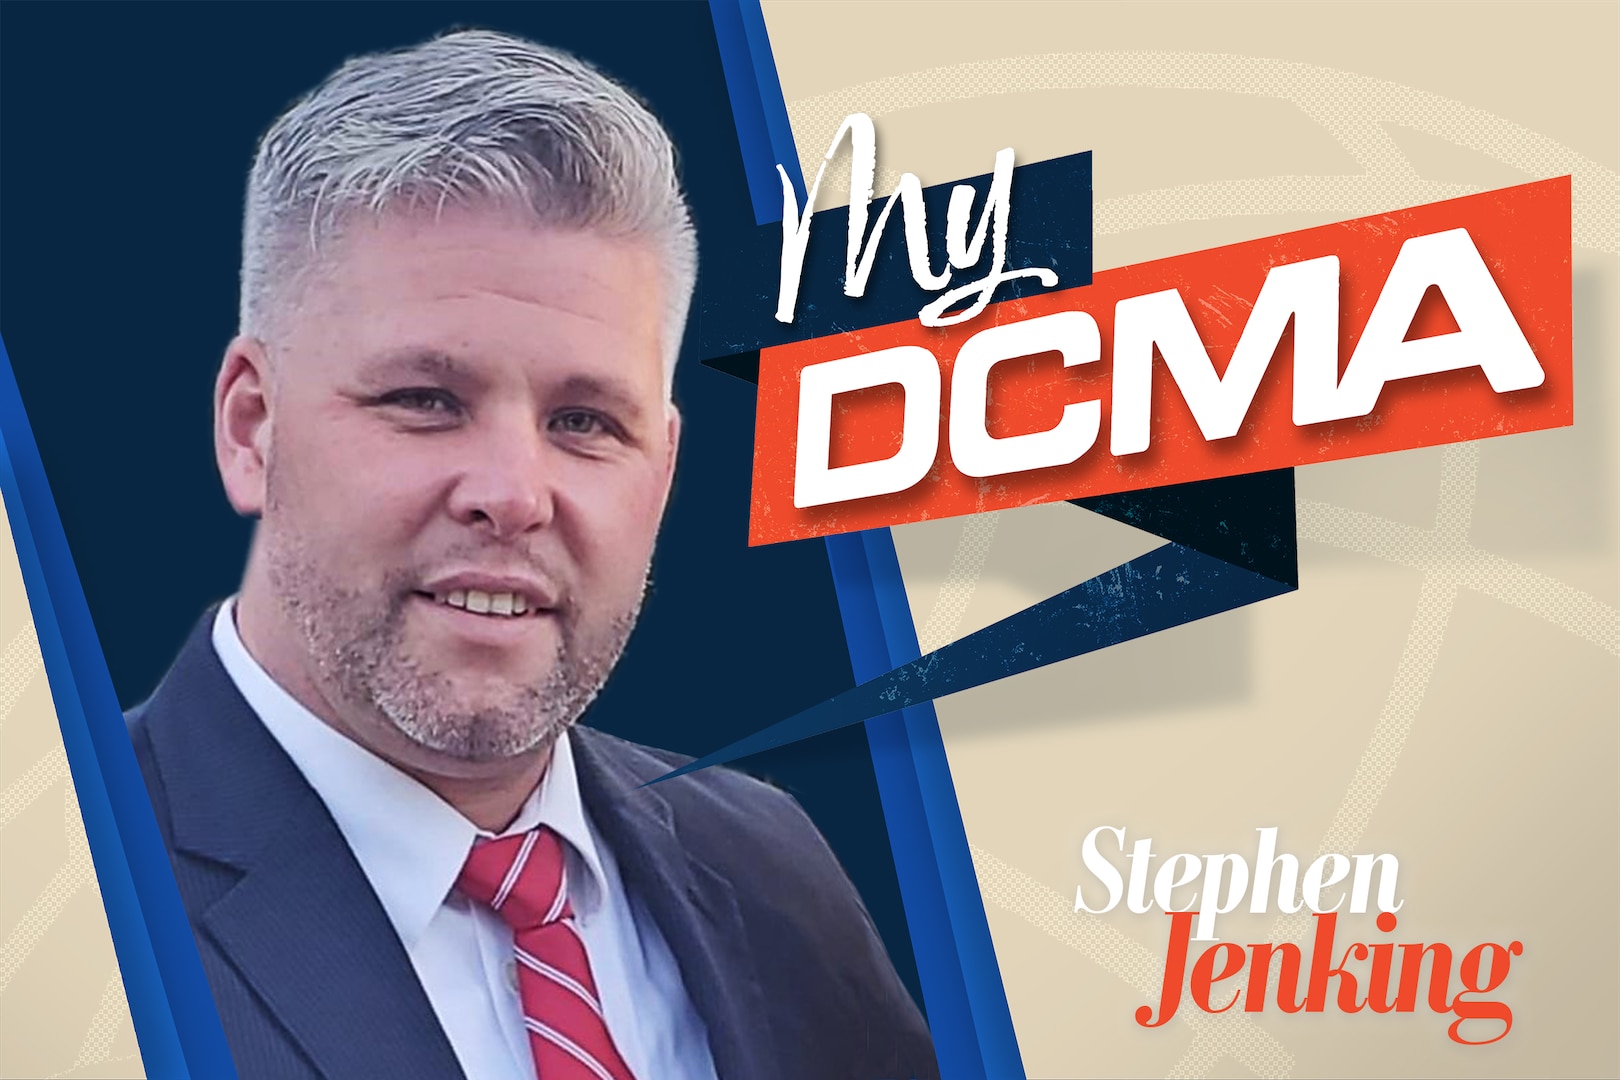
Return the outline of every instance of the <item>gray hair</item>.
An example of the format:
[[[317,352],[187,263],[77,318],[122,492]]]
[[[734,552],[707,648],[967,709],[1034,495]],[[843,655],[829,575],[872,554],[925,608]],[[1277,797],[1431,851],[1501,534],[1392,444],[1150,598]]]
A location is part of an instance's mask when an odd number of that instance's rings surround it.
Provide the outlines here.
[[[267,340],[305,272],[352,216],[395,209],[440,211],[447,205],[490,205],[515,209],[542,224],[600,231],[607,235],[648,240],[662,255],[666,286],[665,384],[668,391],[695,282],[697,253],[690,213],[679,185],[672,142],[656,118],[625,89],[570,54],[494,31],[461,31],[410,48],[351,59],[279,117],[259,142],[246,196],[239,322],[243,333]]]

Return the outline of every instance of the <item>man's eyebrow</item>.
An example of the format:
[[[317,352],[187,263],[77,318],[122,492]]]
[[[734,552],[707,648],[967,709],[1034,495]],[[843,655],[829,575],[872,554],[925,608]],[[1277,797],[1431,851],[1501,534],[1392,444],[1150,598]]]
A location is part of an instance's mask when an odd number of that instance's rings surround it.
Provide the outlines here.
[[[419,375],[446,380],[471,378],[471,369],[452,355],[439,350],[414,348],[383,354],[365,361],[359,367],[358,374],[363,381],[409,374]]]
[[[630,386],[614,378],[606,378],[593,375],[577,374],[566,378],[559,388],[560,395],[567,400],[594,400],[610,406],[627,420],[632,421],[640,420],[645,412],[641,399]]]

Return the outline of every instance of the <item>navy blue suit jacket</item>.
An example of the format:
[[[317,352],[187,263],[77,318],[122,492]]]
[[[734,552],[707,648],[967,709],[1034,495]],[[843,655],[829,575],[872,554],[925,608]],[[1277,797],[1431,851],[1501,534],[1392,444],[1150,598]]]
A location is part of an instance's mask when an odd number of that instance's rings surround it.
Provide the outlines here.
[[[154,696],[129,714],[132,738],[229,1043],[243,1080],[453,1080],[464,1075],[392,926],[326,807],[237,691],[211,647],[211,614],[197,627]],[[896,974],[852,886],[817,831],[789,796],[733,771],[713,768],[649,788],[639,786],[686,760],[580,727],[571,734],[586,811],[616,855],[625,885],[652,914],[678,962],[688,993],[704,1022],[720,1080],[867,1080],[938,1075],[927,1027]]]

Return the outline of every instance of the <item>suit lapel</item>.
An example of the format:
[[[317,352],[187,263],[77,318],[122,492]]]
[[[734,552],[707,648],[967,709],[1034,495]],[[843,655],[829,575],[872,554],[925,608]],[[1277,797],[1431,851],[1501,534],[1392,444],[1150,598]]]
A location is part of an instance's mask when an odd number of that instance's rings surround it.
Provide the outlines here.
[[[264,851],[238,885],[203,913],[202,925],[238,971],[323,1074],[333,1080],[363,1076],[441,1078],[462,1076],[461,1069],[390,922],[334,825],[289,835]]]
[[[649,910],[678,964],[688,994],[705,1025],[719,1080],[737,1080],[773,1075],[769,1020],[759,974],[732,885],[694,855],[676,832],[669,805],[654,789],[639,786],[668,770],[636,748],[590,729],[578,728],[572,734],[582,799],[592,819],[613,851],[627,890]]]
[[[169,798],[175,848],[238,868],[242,875],[236,884],[194,917],[248,986],[323,1075],[333,1080],[365,1076],[443,1080],[464,1075],[391,923],[323,803],[241,697],[217,660],[209,636],[212,613],[199,626],[145,712],[155,755]]]

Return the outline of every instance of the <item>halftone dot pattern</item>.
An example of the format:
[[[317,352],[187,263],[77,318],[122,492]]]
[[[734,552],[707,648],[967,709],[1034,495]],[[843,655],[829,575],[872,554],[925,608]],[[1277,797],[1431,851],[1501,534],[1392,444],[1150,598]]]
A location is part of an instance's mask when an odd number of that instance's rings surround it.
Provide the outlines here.
[[[67,903],[79,889],[94,882],[94,870],[76,795],[70,777],[65,777],[63,826],[69,855],[22,918],[12,927],[0,948],[0,994],[4,993],[11,980],[38,942],[51,927]]]
[[[127,1021],[129,1008],[121,978],[116,973],[107,981],[99,1007],[89,1023],[84,1040],[72,1066],[61,1072],[51,1074],[48,1080],[71,1077],[88,1068],[113,1064],[126,1060],[138,1060],[138,1055],[114,1057],[114,1043]]]
[[[919,642],[922,653],[926,654],[955,640],[957,630],[967,610],[993,543],[1000,515],[995,511],[963,518],[963,527],[949,572],[942,583],[927,620],[919,632]]]
[[[1468,545],[1465,539],[1447,540],[1436,530],[1426,530],[1366,513],[1302,498],[1297,504],[1298,534],[1301,538],[1424,570],[1442,570],[1461,585],[1543,619],[1613,655],[1620,656],[1620,610],[1585,592],[1538,571]]]
[[[33,621],[29,620],[13,637],[0,657],[0,722],[4,721],[36,676],[43,672],[43,663]],[[68,774],[65,751],[59,746],[33,764],[0,794],[0,829],[6,825],[54,784]]]
[[[64,749],[58,746],[37,761],[0,794],[0,829],[7,825],[46,791],[69,775],[68,765]]]
[[[36,634],[34,622],[30,619],[13,637],[0,656],[0,724],[9,715],[18,700],[34,679],[43,669],[43,662]]]
[[[1490,113],[1420,89],[1318,65],[1217,53],[1113,51],[1053,53],[958,64],[874,80],[788,103],[797,149],[807,176],[814,176],[833,133],[846,115],[857,111],[877,116],[909,108],[1006,94],[1098,88],[1206,90],[1288,100],[1324,127],[1352,156],[1364,173],[1338,176],[1287,175],[1170,187],[1103,200],[1094,209],[1094,231],[1102,236],[1178,222],[1291,212],[1325,212],[1350,218],[1481,191],[1479,186],[1435,182],[1421,178],[1382,125],[1396,123],[1462,146],[1526,173],[1529,180],[1572,174],[1574,243],[1599,251],[1620,254],[1620,174],[1552,139]],[[881,194],[893,189],[899,173],[884,169],[876,187]]]

